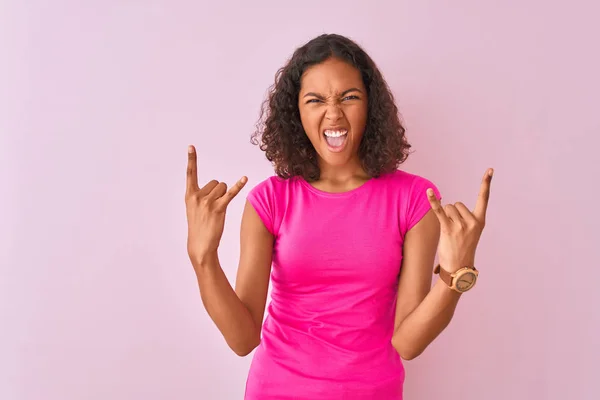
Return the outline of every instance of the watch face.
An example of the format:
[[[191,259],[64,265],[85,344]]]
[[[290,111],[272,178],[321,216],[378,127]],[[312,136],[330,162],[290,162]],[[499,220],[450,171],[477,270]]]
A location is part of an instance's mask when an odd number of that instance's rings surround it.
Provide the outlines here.
[[[459,276],[456,282],[456,286],[457,290],[463,292],[467,291],[473,287],[476,281],[477,277],[475,273],[469,271]]]

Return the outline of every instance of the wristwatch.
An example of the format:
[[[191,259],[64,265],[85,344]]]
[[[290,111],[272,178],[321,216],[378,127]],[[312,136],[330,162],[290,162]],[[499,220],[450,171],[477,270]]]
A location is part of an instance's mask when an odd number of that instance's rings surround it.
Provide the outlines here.
[[[466,266],[452,273],[449,272],[442,268],[439,263],[434,270],[434,274],[439,274],[441,279],[448,285],[450,289],[457,291],[455,292],[463,293],[471,289],[475,286],[479,272],[474,266]]]

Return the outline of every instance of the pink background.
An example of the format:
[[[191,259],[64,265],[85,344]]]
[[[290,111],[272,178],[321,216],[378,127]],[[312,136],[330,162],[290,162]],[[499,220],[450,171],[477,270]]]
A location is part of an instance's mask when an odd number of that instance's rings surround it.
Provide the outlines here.
[[[599,305],[598,228],[599,65],[597,16],[600,9],[593,1],[413,1],[369,3],[362,1],[295,2],[267,1],[240,2],[148,1],[12,1],[0,4],[0,398],[8,400],[143,399],[241,399],[250,358],[240,359],[230,351],[202,307],[195,278],[185,251],[186,225],[183,198],[187,143],[198,145],[202,181],[216,178],[231,183],[246,173],[252,186],[272,173],[268,162],[248,141],[261,101],[277,70],[296,47],[321,32],[338,32],[355,38],[374,57],[395,93],[416,151],[404,168],[437,182],[447,201],[461,201],[473,207],[482,174],[488,165],[496,168],[487,227],[477,258],[482,277],[477,288],[463,298],[452,324],[420,358],[407,364],[406,399],[597,399]],[[239,226],[245,191],[230,206],[220,259],[232,281],[237,267]]]

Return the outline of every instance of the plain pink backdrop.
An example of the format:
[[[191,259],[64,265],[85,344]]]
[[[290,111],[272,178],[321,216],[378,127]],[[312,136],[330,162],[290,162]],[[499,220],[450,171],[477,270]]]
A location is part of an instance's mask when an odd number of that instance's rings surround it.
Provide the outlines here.
[[[186,226],[183,198],[187,144],[197,144],[202,180],[217,179],[232,183],[245,173],[253,186],[273,171],[261,152],[248,143],[262,99],[276,72],[295,48],[321,32],[343,33],[359,41],[378,63],[396,96],[415,151],[404,168],[437,182],[447,202],[462,201],[473,207],[485,167],[496,167],[487,227],[477,254],[482,277],[476,289],[463,297],[453,323],[419,359],[407,363],[406,399],[486,400],[515,399],[595,399],[600,345],[598,242],[598,173],[600,66],[597,17],[600,9],[594,1],[404,1],[252,2],[8,0],[0,5],[0,398],[7,400],[242,399],[250,358],[240,359],[229,349],[202,307],[195,278],[185,250]],[[237,266],[239,225],[246,188],[230,207],[220,255],[224,269],[233,282]]]

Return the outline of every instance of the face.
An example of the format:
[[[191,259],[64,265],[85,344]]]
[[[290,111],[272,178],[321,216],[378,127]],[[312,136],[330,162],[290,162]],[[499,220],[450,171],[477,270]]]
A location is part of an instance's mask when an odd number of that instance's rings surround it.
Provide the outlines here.
[[[367,117],[367,97],[360,71],[351,65],[335,58],[331,58],[320,64],[314,65],[306,70],[301,79],[301,86],[298,103],[302,124],[307,135],[319,156],[321,163],[333,166],[340,166],[358,161],[358,151],[365,128]]]

